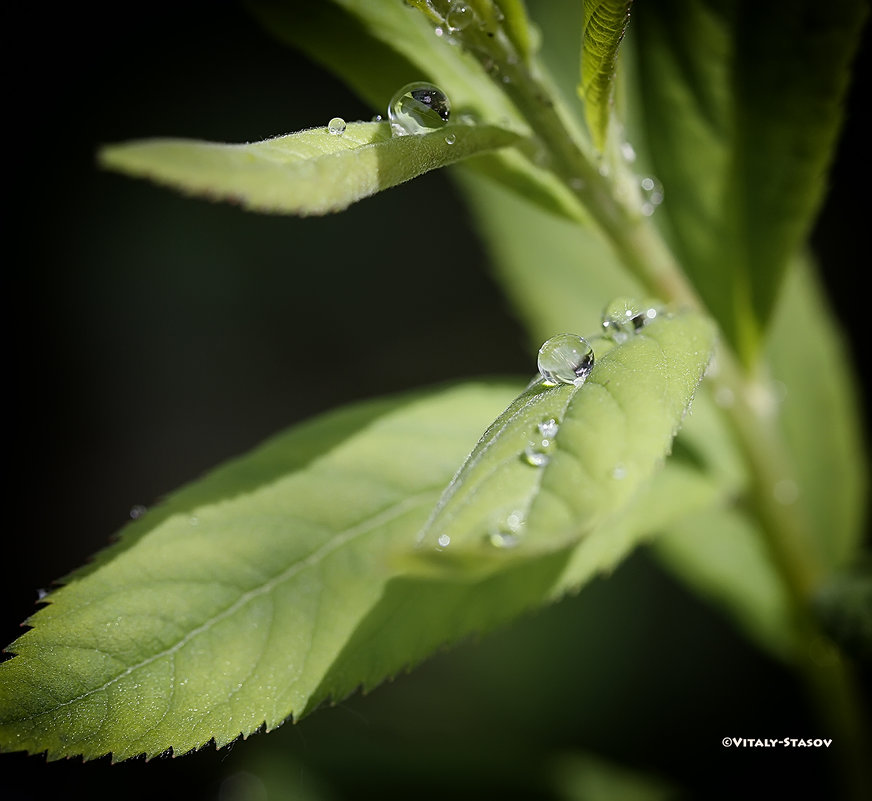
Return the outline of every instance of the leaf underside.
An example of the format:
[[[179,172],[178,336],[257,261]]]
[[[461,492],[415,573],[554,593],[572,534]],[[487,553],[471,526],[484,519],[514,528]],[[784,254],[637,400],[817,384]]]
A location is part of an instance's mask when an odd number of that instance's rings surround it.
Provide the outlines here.
[[[371,687],[468,633],[486,630],[580,585],[598,570],[611,567],[647,530],[629,500],[644,500],[649,480],[664,457],[709,357],[712,333],[707,323],[693,314],[657,321],[636,338],[606,353],[584,387],[554,387],[535,396],[563,408],[555,458],[541,469],[522,462],[526,439],[520,435],[524,420],[515,415],[517,387],[504,384],[472,384],[353,407],[296,428],[185,489],[126,528],[118,543],[52,593],[27,623],[33,627],[8,648],[15,656],[0,665],[0,741],[4,750],[45,751],[50,759],[80,754],[89,759],[111,752],[114,759],[193,750],[212,740],[219,746],[264,727],[268,730],[362,686]],[[457,521],[444,526],[476,571],[415,546],[447,485],[437,518],[458,503],[464,472],[449,482],[465,452],[501,409],[508,407],[497,432],[492,428],[474,453],[479,470],[468,478],[473,490],[491,467],[534,478],[539,488],[509,483],[465,496]],[[479,547],[490,531],[483,523],[490,508],[513,508],[528,502],[530,526],[512,553]],[[583,489],[583,504],[555,514],[554,497],[571,495],[576,480]],[[666,487],[689,486],[678,474],[666,473]],[[652,430],[634,446],[636,425]],[[615,460],[624,460],[622,478],[614,474]]]

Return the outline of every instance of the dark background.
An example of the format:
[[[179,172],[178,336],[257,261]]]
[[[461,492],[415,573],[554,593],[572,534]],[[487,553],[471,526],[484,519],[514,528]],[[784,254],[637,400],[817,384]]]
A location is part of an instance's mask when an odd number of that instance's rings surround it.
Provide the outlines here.
[[[100,144],[156,134],[224,141],[255,140],[326,122],[332,116],[364,120],[384,110],[365,107],[338,82],[269,38],[235,3],[185,4],[154,3],[117,13],[70,10],[17,18],[6,31],[26,52],[7,67],[6,154],[11,184],[4,216],[8,431],[8,519],[3,550],[0,640],[11,642],[42,589],[104,545],[136,504],[151,505],[164,494],[300,419],[353,400],[469,376],[530,373],[533,358],[524,333],[489,277],[486,257],[446,176],[437,172],[354,206],[337,218],[267,218],[186,198],[97,169],[93,155]],[[258,736],[217,753],[212,747],[186,757],[115,765],[2,755],[2,792],[34,800],[62,788],[69,797],[186,795],[190,798],[259,798],[261,784],[246,784],[244,770],[298,799],[321,786],[326,798],[475,796],[483,792],[531,799],[546,753],[587,751],[677,779],[697,798],[755,797],[770,792],[826,795],[830,767],[822,752],[759,752],[722,748],[721,737],[826,737],[809,713],[791,675],[753,650],[714,612],[700,606],[654,567],[643,552],[574,598],[487,639],[435,657],[411,675],[267,737]],[[858,277],[868,270],[868,121],[860,114],[869,82],[855,84],[829,195],[813,238],[826,282],[857,360],[862,356],[868,312],[856,291]],[[402,255],[424,232],[434,241],[411,263]]]

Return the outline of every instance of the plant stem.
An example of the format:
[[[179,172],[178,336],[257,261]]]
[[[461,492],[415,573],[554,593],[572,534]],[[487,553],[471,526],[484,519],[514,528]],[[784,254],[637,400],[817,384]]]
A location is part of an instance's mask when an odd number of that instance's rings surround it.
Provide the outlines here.
[[[710,379],[711,390],[725,392],[733,401],[724,411],[749,468],[751,500],[767,547],[790,598],[798,646],[797,663],[821,722],[829,728],[843,758],[841,775],[852,798],[872,798],[872,779],[867,765],[868,741],[857,688],[848,666],[834,646],[823,635],[811,611],[811,597],[825,577],[825,565],[816,548],[799,503],[777,490],[793,480],[791,463],[761,364],[754,373],[742,367],[735,353],[721,341],[716,372]],[[703,303],[652,222],[619,197],[618,180],[595,164],[571,135],[571,126],[564,124],[546,89],[526,66],[512,61],[504,66],[505,89],[528,122],[550,160],[549,169],[572,190],[611,243],[622,262],[649,292],[670,303],[708,313]]]

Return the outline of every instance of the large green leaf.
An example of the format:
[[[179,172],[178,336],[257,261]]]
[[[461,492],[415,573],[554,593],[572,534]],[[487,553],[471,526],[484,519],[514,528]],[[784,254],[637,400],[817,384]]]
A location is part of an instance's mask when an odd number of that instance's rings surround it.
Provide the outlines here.
[[[89,759],[112,751],[115,760],[172,749],[179,754],[214,740],[220,746],[265,724],[269,730],[305,708],[324,673],[360,621],[381,596],[387,575],[386,553],[409,544],[475,437],[518,391],[503,385],[474,384],[430,394],[364,404],[296,428],[178,493],[124,529],[119,543],[45,599],[49,603],[27,621],[31,628],[8,649],[18,655],[0,665],[0,741],[4,750],[47,751],[50,759],[81,753]],[[402,651],[389,656],[397,668],[406,659]]]
[[[664,0],[637,5],[626,41],[634,51],[630,64],[628,133],[641,159],[664,184],[666,201],[656,216],[692,281],[734,346],[748,363],[756,356],[788,262],[803,244],[826,185],[821,179],[831,158],[841,120],[850,62],[857,47],[867,5],[861,0],[805,1],[790,3],[758,3],[747,0]]]
[[[153,180],[193,194],[235,202],[249,209],[271,213],[318,214],[340,211],[352,203],[432,170],[478,153],[517,142],[518,134],[492,126],[447,125],[437,131],[419,135],[393,136],[389,123],[349,123],[341,134],[331,133],[326,126],[249,144],[226,144],[170,139],[154,139],[109,146],[100,151],[100,163],[107,168]]]
[[[685,314],[655,321],[625,343],[602,354],[582,386],[535,384],[517,398],[487,431],[442,498],[421,535],[424,546],[454,553],[493,551],[493,543],[523,544],[520,553],[557,549],[588,533],[625,506],[664,460],[712,353],[713,333],[708,323],[694,314]]]
[[[628,24],[632,0],[585,0],[581,52],[581,80],[578,91],[585,103],[585,113],[594,144],[600,151],[604,149],[611,112],[619,48]]]
[[[0,742],[5,750],[46,751],[51,759],[80,753],[89,758],[112,752],[115,759],[194,749],[213,739],[218,745],[309,711],[325,700],[378,682],[471,631],[488,629],[583,582],[634,544],[628,536],[616,552],[607,526],[594,541],[592,527],[613,512],[652,474],[666,450],[708,358],[712,332],[702,319],[689,315],[656,322],[630,342],[613,348],[585,386],[550,389],[544,395],[564,402],[559,448],[550,470],[499,462],[497,472],[515,473],[517,468],[542,479],[530,510],[538,524],[509,560],[484,574],[446,567],[431,575],[412,554],[441,492],[473,440],[518,391],[505,385],[476,384],[363,405],[299,427],[179,493],[127,528],[118,544],[44,600],[48,603],[27,621],[32,628],[8,649],[17,655],[0,666]],[[580,517],[568,532],[566,515],[556,515],[548,494],[577,479],[587,501],[569,512]],[[518,463],[525,446],[510,429],[482,440],[487,459],[508,448]],[[512,498],[510,482],[501,496],[474,498],[479,517]],[[596,547],[573,567],[571,547],[580,537]],[[472,532],[466,520],[463,529],[477,544],[489,531]],[[463,473],[450,484],[449,499],[465,479]],[[626,480],[627,492],[602,488]],[[635,437],[637,425],[651,432]]]

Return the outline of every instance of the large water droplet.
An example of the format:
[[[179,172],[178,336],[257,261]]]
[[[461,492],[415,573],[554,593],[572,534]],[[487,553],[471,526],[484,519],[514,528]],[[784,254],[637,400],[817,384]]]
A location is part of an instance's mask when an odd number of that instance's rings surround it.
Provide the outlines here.
[[[345,131],[347,126],[345,120],[340,117],[333,117],[328,124],[328,132],[332,135],[341,136]]]
[[[393,133],[398,136],[429,133],[444,126],[450,117],[450,103],[445,93],[433,85],[422,82],[415,82],[407,85],[398,91],[391,100],[388,111]]]
[[[582,386],[594,365],[594,351],[584,338],[574,334],[564,333],[551,338],[544,343],[539,350],[538,359],[538,368],[546,384],[553,385],[560,383]]]
[[[603,312],[602,325],[607,336],[617,343],[624,342],[630,336],[654,320],[661,313],[655,301],[648,300],[640,302],[632,298],[619,297],[608,304]]]

